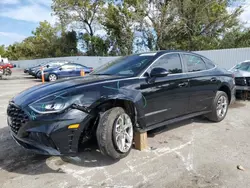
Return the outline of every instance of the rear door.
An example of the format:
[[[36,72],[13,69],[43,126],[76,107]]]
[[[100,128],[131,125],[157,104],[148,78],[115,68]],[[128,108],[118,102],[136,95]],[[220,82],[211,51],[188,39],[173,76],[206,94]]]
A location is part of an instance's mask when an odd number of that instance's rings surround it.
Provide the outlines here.
[[[214,73],[214,68],[215,66],[212,62],[208,62],[210,60],[208,60],[201,57],[201,56],[194,54],[186,53],[182,53],[182,58],[186,68],[187,73],[187,77],[189,81],[189,96],[190,96],[189,100],[189,104],[188,113],[192,113],[210,110],[214,98],[220,81],[219,80]],[[207,62],[206,64],[205,60],[208,61]]]
[[[145,118],[147,126],[149,126],[183,115],[186,113],[188,102],[188,95],[186,92],[188,88],[188,81],[184,72],[183,74],[183,68],[179,53],[173,53],[167,54],[161,57],[152,65],[148,71],[148,75],[152,69],[157,67],[166,69],[169,73],[169,76],[152,78],[153,80],[150,80],[151,78],[145,78],[145,83],[141,85],[141,91],[145,98],[146,103],[145,110]]]
[[[74,75],[76,76],[80,76],[81,75],[81,71],[84,71],[86,73],[85,67],[81,65],[76,65],[76,67]]]

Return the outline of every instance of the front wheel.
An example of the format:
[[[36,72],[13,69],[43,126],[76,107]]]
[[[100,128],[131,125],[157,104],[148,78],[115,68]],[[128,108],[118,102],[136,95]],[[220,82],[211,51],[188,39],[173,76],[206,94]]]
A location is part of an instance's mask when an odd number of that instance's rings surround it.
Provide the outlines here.
[[[208,119],[215,122],[219,122],[223,120],[224,119],[226,115],[228,110],[229,102],[228,97],[226,93],[222,91],[217,91],[217,92],[212,105],[212,112],[209,114],[207,116]]]
[[[101,115],[97,129],[96,133],[98,145],[101,152],[101,153],[114,159],[120,159],[126,157],[129,153],[132,147],[133,139],[133,125],[130,116],[125,112],[123,108],[119,107],[115,107],[105,112]]]
[[[50,74],[48,78],[48,79],[50,82],[55,81],[58,79],[57,75],[55,74]]]

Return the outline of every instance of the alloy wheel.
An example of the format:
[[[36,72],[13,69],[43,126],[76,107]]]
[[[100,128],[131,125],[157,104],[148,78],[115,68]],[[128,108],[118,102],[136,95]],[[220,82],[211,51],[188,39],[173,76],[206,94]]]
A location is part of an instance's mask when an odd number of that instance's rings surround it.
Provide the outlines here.
[[[224,117],[227,111],[228,104],[227,99],[226,97],[222,95],[222,96],[219,97],[217,104],[217,109],[216,107],[217,113],[217,115],[220,117]]]
[[[49,74],[49,80],[52,81],[56,81],[57,80],[57,76],[55,74],[51,74],[50,76]]]
[[[132,145],[133,137],[133,127],[131,119],[128,115],[124,113],[119,116],[115,122],[115,127],[114,138],[115,136],[114,140],[117,147],[120,152],[124,153],[128,152]]]

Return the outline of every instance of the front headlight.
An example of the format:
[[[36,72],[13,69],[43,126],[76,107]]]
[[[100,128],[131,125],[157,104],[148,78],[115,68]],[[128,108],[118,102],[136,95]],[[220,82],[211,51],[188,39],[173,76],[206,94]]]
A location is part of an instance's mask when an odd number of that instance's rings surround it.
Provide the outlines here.
[[[57,113],[62,111],[66,109],[72,105],[73,104],[83,105],[84,104],[83,97],[84,97],[83,95],[68,93],[59,94],[61,93],[57,94],[55,94],[38,100],[29,105],[30,108],[36,112],[42,114],[53,113]]]

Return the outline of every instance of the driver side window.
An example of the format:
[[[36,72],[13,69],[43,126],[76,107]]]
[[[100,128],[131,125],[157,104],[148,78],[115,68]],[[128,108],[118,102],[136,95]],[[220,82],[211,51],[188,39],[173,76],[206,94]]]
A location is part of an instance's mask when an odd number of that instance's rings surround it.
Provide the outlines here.
[[[182,70],[182,66],[181,62],[180,55],[176,53],[172,53],[174,54],[167,54],[162,57],[155,62],[152,67],[152,69],[157,67],[167,69],[165,70],[169,72],[169,74],[175,74],[184,72]]]

